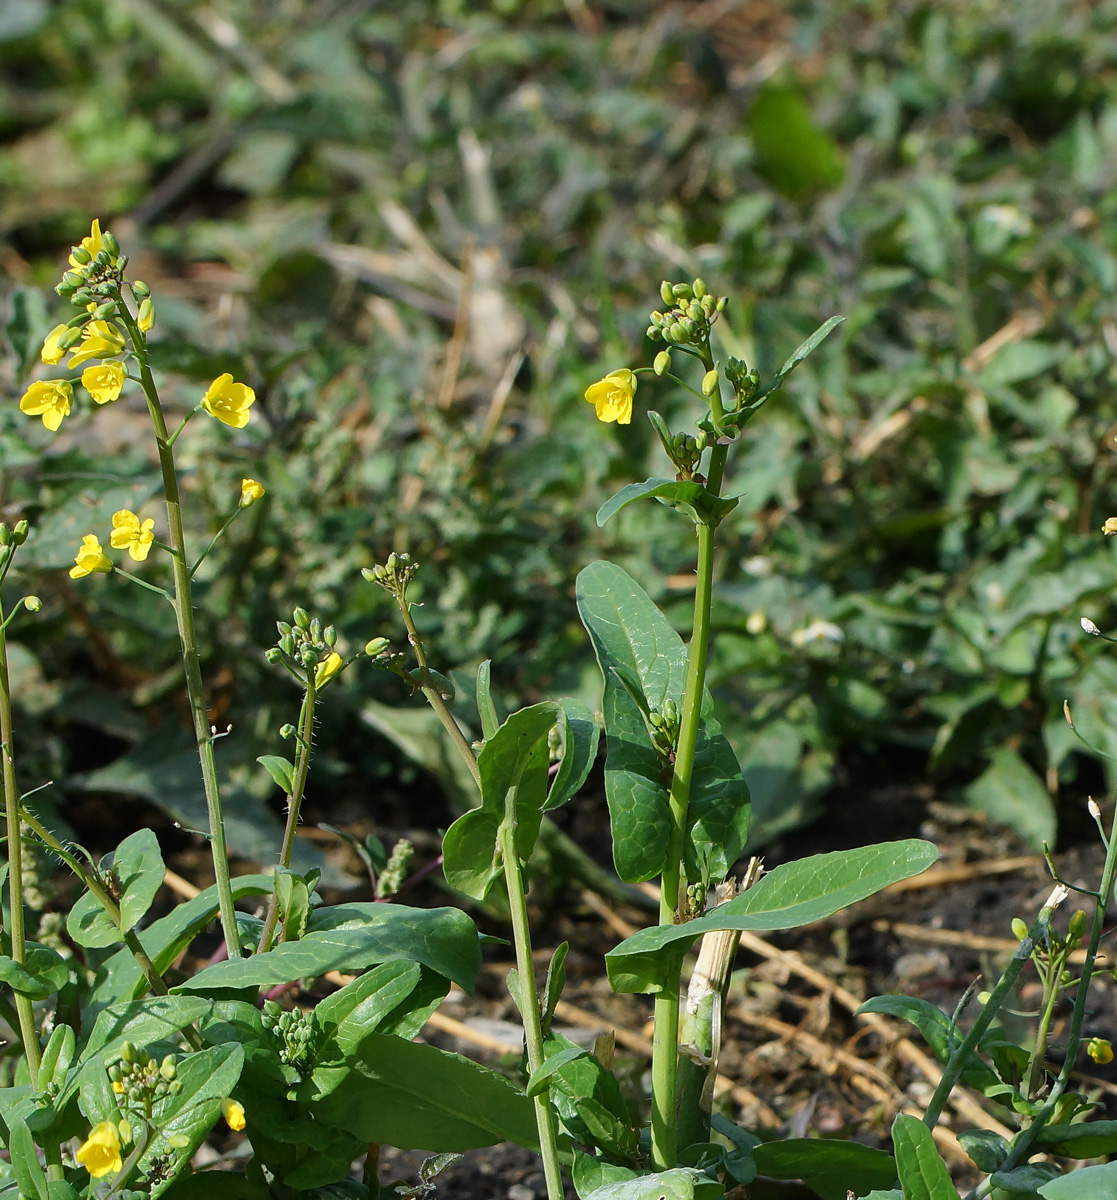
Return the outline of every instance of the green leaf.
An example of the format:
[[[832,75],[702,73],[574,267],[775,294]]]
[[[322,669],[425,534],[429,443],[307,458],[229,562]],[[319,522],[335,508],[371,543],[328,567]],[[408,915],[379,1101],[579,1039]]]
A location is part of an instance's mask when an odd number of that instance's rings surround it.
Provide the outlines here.
[[[21,383],[38,360],[44,338],[48,330],[48,317],[43,295],[39,290],[19,287],[12,292],[10,299],[11,315],[5,329],[8,340],[16,356],[16,379]],[[47,9],[46,3],[25,4],[21,7],[41,11],[45,16]],[[0,41],[6,40],[3,35],[5,22],[0,9]]]
[[[8,955],[0,955],[0,982],[35,1001],[42,1000],[59,991],[69,979],[69,968],[66,962],[55,950],[34,942],[26,942],[23,967]]]
[[[628,883],[650,879],[663,871],[670,837],[669,773],[650,742],[646,721],[649,711],[661,711],[669,698],[681,709],[686,679],[686,650],[678,635],[639,585],[624,570],[608,562],[594,562],[579,574],[577,584],[578,611],[592,641],[605,684],[603,707],[607,737],[606,788],[612,826],[614,859],[619,876]],[[696,879],[707,869],[712,877],[721,879],[740,853],[748,833],[749,796],[733,750],[712,717],[712,700],[707,692],[703,697],[702,716],[688,811],[687,874]]]
[[[931,1132],[923,1122],[912,1116],[901,1115],[894,1121],[892,1132],[897,1169],[905,1200],[960,1200],[949,1173],[937,1150]]]
[[[1045,1125],[1038,1133],[1034,1144],[1043,1147],[1045,1152],[1072,1158],[1096,1158],[1117,1153],[1117,1121],[1091,1121],[1069,1124]]]
[[[832,316],[825,321],[810,337],[800,344],[779,370],[758,393],[756,399],[761,399],[778,389],[793,370],[813,352],[845,318],[841,316]]]
[[[1002,1136],[990,1130],[975,1129],[964,1131],[958,1135],[959,1143],[980,1170],[989,1173],[996,1171],[1004,1162],[1010,1150],[1010,1143]]]
[[[727,497],[716,495],[696,481],[661,478],[651,478],[641,483],[629,484],[604,503],[597,512],[596,520],[598,527],[603,527],[612,516],[628,505],[640,499],[651,497],[658,499],[669,507],[678,508],[686,512],[699,522],[714,528],[739,504],[739,497]]]
[[[46,1091],[54,1084],[59,1085],[73,1062],[76,1045],[75,1033],[72,1026],[59,1024],[55,1026],[43,1051],[40,1065],[39,1082],[39,1090]]]
[[[491,660],[485,660],[480,665],[477,672],[476,689],[476,694],[478,713],[481,724],[483,738],[487,739],[493,736],[500,724],[491,695]]]
[[[1055,1163],[1027,1163],[1007,1171],[995,1171],[990,1180],[993,1185],[993,1194],[1005,1193],[1010,1197],[1018,1197],[1022,1200],[1035,1200],[1038,1189],[1044,1184],[1061,1176],[1062,1172]]]
[[[119,943],[122,939],[122,932],[133,930],[149,909],[164,879],[165,870],[156,835],[152,829],[144,828],[126,838],[113,852],[101,860],[102,877],[111,877],[120,898],[119,905],[122,929],[116,926],[95,896],[87,892],[73,906],[67,918],[67,931],[76,943],[87,948],[98,948]]]
[[[315,911],[308,924],[308,933],[297,943],[284,943],[267,952],[246,959],[225,961],[204,969],[175,988],[175,993],[253,987],[270,987],[334,970],[344,971],[361,970],[373,964],[398,960],[419,962],[471,992],[480,963],[480,946],[475,927],[467,915],[456,909],[416,909],[394,904],[363,903],[333,906]]]
[[[805,201],[820,192],[837,186],[845,174],[840,148],[815,122],[800,89],[791,83],[769,82],[758,91],[748,116],[748,125],[759,170],[776,189],[791,199]]]
[[[768,1177],[783,1180],[801,1180],[816,1191],[825,1200],[845,1200],[849,1190],[857,1194],[876,1188],[888,1188],[896,1179],[896,1163],[888,1152],[854,1142],[831,1139],[793,1138],[756,1145],[751,1150],[758,1173]]]
[[[722,1186],[701,1172],[690,1168],[675,1168],[665,1172],[640,1176],[633,1179],[604,1184],[588,1194],[584,1200],[718,1200],[724,1193]]]
[[[1117,1161],[1103,1165],[1086,1167],[1061,1178],[1042,1185],[1038,1190],[1044,1200],[1117,1200]]]
[[[775,867],[752,888],[694,921],[674,926],[655,926],[640,931],[606,954],[607,971],[614,990],[625,992],[641,991],[658,992],[669,954],[683,952],[704,933],[719,930],[769,931],[793,928],[820,920],[896,882],[926,870],[940,857],[937,848],[929,842],[914,839],[809,857]]]
[[[546,702],[513,713],[486,741],[477,758],[482,794],[482,806],[465,814],[452,824],[443,841],[443,873],[449,885],[481,901],[503,869],[499,840],[501,827],[513,826],[517,853],[523,861],[531,857],[547,797],[548,735],[565,711],[556,703]]]
[[[288,796],[293,795],[295,790],[295,769],[293,764],[283,756],[269,755],[257,757],[256,761],[263,766],[278,787]]]
[[[543,809],[548,812],[560,807],[576,794],[583,785],[596,758],[600,739],[600,730],[589,709],[578,700],[564,699],[558,702],[561,710],[558,724],[562,734],[562,754]]]
[[[11,1165],[19,1185],[21,1196],[31,1200],[48,1200],[48,1192],[46,1176],[39,1161],[34,1141],[26,1123],[21,1120],[12,1122],[9,1132],[8,1148],[10,1152]]]
[[[541,1022],[544,1033],[548,1029],[565,984],[565,963],[570,944],[565,941],[557,946],[553,952],[547,973],[543,996]]]
[[[548,1088],[551,1079],[555,1072],[568,1063],[580,1057],[587,1056],[589,1052],[584,1047],[572,1046],[563,1049],[547,1058],[530,1076],[526,1088],[526,1093],[530,1098],[542,1093]]]
[[[1056,816],[1051,797],[1038,776],[1011,747],[1002,746],[993,751],[989,768],[966,789],[967,803],[993,819],[1014,829],[1022,835],[1035,850],[1041,850],[1044,842],[1053,843],[1056,830]]]
[[[378,1028],[385,1018],[414,992],[421,979],[421,968],[414,962],[389,962],[369,971],[322,1002],[315,1008],[315,1015],[320,1027],[331,1033],[340,1053],[347,1058],[356,1054],[363,1039]]]
[[[439,1151],[462,1151],[507,1140],[536,1151],[538,1146],[533,1104],[503,1077],[465,1057],[388,1035],[374,1033],[365,1038],[351,1075],[331,1094],[315,1105],[316,1116],[366,1142],[388,1143],[400,1148]]]
[[[81,1058],[87,1060],[91,1055],[98,1054],[109,1061],[114,1061],[124,1040],[128,1040],[139,1046],[171,1038],[186,1026],[200,1020],[209,1010],[210,1002],[203,997],[183,996],[153,996],[142,999],[110,1006],[100,1012],[86,1041],[81,1048]]]

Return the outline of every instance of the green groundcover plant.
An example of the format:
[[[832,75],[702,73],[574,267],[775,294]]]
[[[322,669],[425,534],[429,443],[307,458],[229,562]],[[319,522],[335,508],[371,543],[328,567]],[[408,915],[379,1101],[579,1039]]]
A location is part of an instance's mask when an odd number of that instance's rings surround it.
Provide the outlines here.
[[[415,1195],[460,1151],[509,1140],[541,1153],[549,1200],[562,1197],[564,1169],[581,1196],[607,1200],[771,1195],[781,1181],[796,1180],[822,1198],[957,1197],[930,1132],[960,1079],[1005,1109],[1017,1132],[1011,1142],[975,1133],[965,1145],[986,1176],[974,1195],[1068,1197],[1056,1166],[1030,1161],[1039,1152],[1094,1157],[1117,1148],[1117,1123],[1083,1121],[1090,1101],[1067,1091],[1117,853],[1099,824],[1108,857],[1092,915],[1076,914],[1063,938],[1051,918],[1069,890],[1060,882],[966,1033],[930,1006],[886,996],[865,1007],[913,1019],[946,1068],[924,1119],[897,1118],[892,1153],[851,1142],[791,1138],[740,1128],[711,1106],[723,1000],[737,931],[787,929],[819,920],[931,865],[937,849],[917,839],[816,856],[764,871],[752,861],[739,894],[730,874],[749,837],[750,796],[707,689],[715,538],[740,498],[722,494],[726,462],[751,418],[840,321],[831,317],[767,380],[734,356],[718,357],[713,332],[726,304],[701,282],[665,284],[647,335],[663,345],[652,368],[615,370],[585,393],[601,421],[630,424],[640,375],[670,380],[693,396],[700,416],[687,431],[648,411],[671,472],[624,488],[599,509],[600,525],[631,504],[657,502],[691,523],[697,543],[696,589],[688,644],[622,567],[599,560],[578,575],[577,604],[604,679],[605,780],[617,873],[625,883],[659,880],[659,921],[610,950],[605,965],[614,990],[654,996],[655,1039],[647,1122],[625,1099],[605,1043],[590,1051],[564,1038],[551,1024],[564,984],[565,944],[556,950],[541,989],[535,981],[526,894],[534,852],[550,813],[579,792],[597,756],[601,728],[580,700],[546,700],[498,718],[486,663],[475,678],[477,741],[450,708],[454,683],[430,663],[408,591],[419,565],[402,551],[362,572],[397,607],[408,649],[380,636],[348,654],[333,626],[296,607],[265,659],[297,681],[303,697],[297,719],[277,732],[295,748],[259,761],[287,798],[287,826],[270,874],[230,876],[222,800],[194,621],[194,574],[232,522],[264,496],[265,484],[245,477],[222,528],[199,553],[186,544],[175,451],[196,415],[243,429],[256,399],[253,389],[223,372],[173,431],[168,427],[146,343],[157,314],[147,285],[130,278],[118,240],[94,222],[57,289],[77,312],[46,335],[41,360],[69,374],[31,382],[19,407],[55,432],[79,402],[72,371],[96,407],[138,387],[152,421],[165,505],[161,519],[119,509],[108,527],[83,534],[70,574],[76,581],[115,571],[159,598],[175,616],[201,774],[216,884],[154,921],[146,918],[166,873],[155,834],[141,828],[99,861],[55,833],[16,784],[7,641],[10,622],[41,607],[27,595],[0,617],[0,729],[7,850],[0,1011],[21,1051],[8,1085],[0,1089],[0,1132],[6,1151],[0,1195],[48,1200],[76,1197],[370,1197],[378,1194],[380,1145],[431,1150]],[[316,872],[297,872],[291,861],[321,692],[361,660],[393,675],[429,703],[475,786],[474,805],[447,830],[442,847],[446,881],[474,901],[504,889],[518,964],[507,985],[524,1021],[525,1053],[520,1081],[414,1039],[453,983],[470,992],[481,963],[481,938],[459,908],[415,909],[396,902],[322,904]],[[82,887],[65,920],[77,957],[26,937],[29,899],[23,851],[30,846],[66,864]],[[1032,1046],[1023,1048],[994,1031],[991,1023],[1029,957],[1045,982],[1045,1008]],[[1078,989],[1064,1067],[1052,1079],[1045,1064],[1051,1007],[1066,988]],[[194,1155],[222,1118],[247,1149],[211,1169],[193,1167]],[[224,947],[192,975],[174,965],[216,918]],[[354,978],[312,1007],[289,1003],[303,981],[342,971]],[[0,572],[6,577],[32,530],[0,525]],[[378,897],[391,900],[406,868],[404,848],[379,865]],[[1108,1167],[1082,1173],[1081,1200],[1113,1195]],[[705,967],[680,996],[684,958],[699,941]],[[1087,940],[1087,959],[1077,982],[1065,973],[1070,953]],[[125,572],[110,550],[146,567]]]

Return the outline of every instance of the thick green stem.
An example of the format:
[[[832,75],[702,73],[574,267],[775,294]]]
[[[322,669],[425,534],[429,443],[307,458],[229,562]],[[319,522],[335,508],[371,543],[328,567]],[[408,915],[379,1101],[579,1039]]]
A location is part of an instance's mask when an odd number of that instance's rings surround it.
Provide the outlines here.
[[[543,1043],[539,1000],[535,982],[531,941],[521,865],[515,846],[515,826],[510,822],[505,822],[500,829],[500,845],[512,921],[519,979],[519,997],[524,1026],[528,1064],[531,1072],[538,1070],[543,1061]],[[564,1194],[557,1148],[554,1116],[547,1092],[533,1097],[548,1200],[562,1200]]]
[[[685,881],[682,874],[687,826],[687,815],[700,723],[700,713],[705,684],[710,626],[714,532],[709,525],[699,523],[696,589],[685,691],[669,799],[671,831],[667,862],[661,881],[660,925],[676,923],[685,899]],[[660,994],[655,997],[652,1075],[651,1144],[653,1163],[658,1170],[667,1170],[677,1165],[676,1096],[681,965],[681,957],[676,960]],[[714,448],[721,451],[718,475],[724,463],[724,447]]]
[[[213,740],[206,701],[192,608],[190,571],[187,558],[177,475],[165,419],[154,380],[148,363],[145,340],[121,297],[118,304],[118,314],[127,331],[136,355],[141,383],[155,432],[167,514],[174,586],[174,604],[207,805],[210,843],[218,894],[220,917],[229,957],[238,959],[241,954],[230,875]]]
[[[288,797],[287,819],[279,859],[279,868],[289,869],[309,768],[317,694],[313,680],[313,668],[308,673],[308,677],[300,714],[295,772],[292,792]],[[259,943],[259,952],[264,952],[269,948],[278,917],[278,894],[274,888]]]
[[[0,752],[3,756],[2,783],[8,839],[11,958],[21,967],[25,965],[26,953],[22,867],[21,808],[14,766],[13,735],[10,684],[5,630],[0,627]],[[32,1003],[28,995],[15,991],[14,999],[19,1021],[20,1033],[32,1088],[37,1091],[41,1053]],[[0,607],[0,622],[4,619]]]

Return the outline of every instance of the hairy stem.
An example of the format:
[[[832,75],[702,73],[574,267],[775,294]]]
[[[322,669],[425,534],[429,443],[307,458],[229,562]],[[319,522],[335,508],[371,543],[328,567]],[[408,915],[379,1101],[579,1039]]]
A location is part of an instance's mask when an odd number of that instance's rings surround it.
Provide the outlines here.
[[[543,1043],[539,1000],[535,982],[530,933],[521,865],[515,846],[515,826],[507,820],[500,829],[500,845],[512,921],[519,979],[519,997],[525,1032],[525,1039],[529,1070],[534,1073],[543,1063]],[[548,1200],[562,1200],[564,1194],[558,1157],[554,1116],[547,1092],[533,1097],[548,1196]]]
[[[127,330],[138,364],[141,384],[155,432],[164,493],[170,540],[175,610],[196,739],[198,747],[208,814],[210,844],[218,893],[220,918],[229,958],[239,958],[241,954],[231,882],[213,739],[206,702],[192,606],[190,569],[187,558],[177,475],[165,419],[158,393],[148,362],[145,339],[128,310],[122,297],[118,297],[117,315]]]

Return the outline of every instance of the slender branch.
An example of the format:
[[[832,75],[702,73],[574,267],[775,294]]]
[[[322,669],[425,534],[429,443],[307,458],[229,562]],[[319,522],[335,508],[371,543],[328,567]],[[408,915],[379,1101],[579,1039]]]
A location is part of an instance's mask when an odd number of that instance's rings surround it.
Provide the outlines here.
[[[207,805],[211,848],[218,894],[220,917],[229,957],[235,959],[241,956],[214,750],[197,643],[191,599],[190,572],[188,568],[178,483],[172,449],[161,404],[148,361],[145,339],[118,293],[118,315],[130,338],[139,368],[141,384],[155,432],[171,543],[173,550],[174,603]]]
[[[191,568],[189,574],[192,580],[199,568],[217,544],[226,531],[243,510],[238,506],[226,520],[198,559]]]

